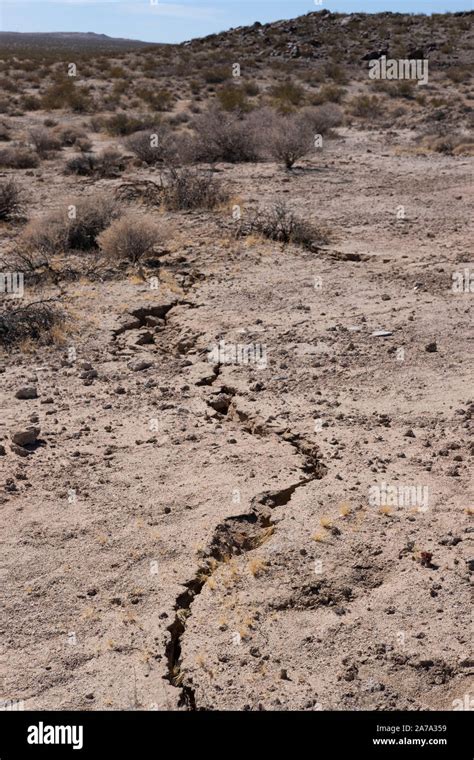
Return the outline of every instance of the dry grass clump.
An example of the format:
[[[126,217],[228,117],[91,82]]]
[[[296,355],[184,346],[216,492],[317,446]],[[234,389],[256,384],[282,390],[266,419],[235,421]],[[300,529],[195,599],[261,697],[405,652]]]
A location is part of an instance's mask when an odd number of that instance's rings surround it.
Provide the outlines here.
[[[9,221],[16,217],[21,213],[23,205],[23,194],[20,187],[13,180],[9,179],[0,183],[0,221]]]
[[[97,239],[100,234],[113,220],[120,212],[117,202],[107,196],[94,195],[75,201],[67,201],[63,207],[29,223],[21,235],[18,246],[18,251],[29,254],[36,253],[46,258],[53,255],[73,251],[89,251],[97,248]]]
[[[127,260],[134,264],[152,251],[154,246],[159,243],[163,243],[166,237],[166,232],[154,222],[144,217],[130,213],[116,220],[105,230],[99,236],[97,240],[100,249],[105,256],[113,260]]]
[[[329,232],[316,227],[309,222],[298,217],[289,209],[285,203],[280,202],[267,209],[257,211],[248,219],[242,218],[237,231],[237,238],[253,234],[259,234],[269,239],[285,244],[292,243],[311,250],[327,243],[330,237]]]
[[[422,146],[427,150],[448,155],[474,155],[474,138],[469,134],[452,133],[448,134],[435,134],[425,135],[422,139]]]
[[[61,309],[54,304],[45,302],[35,302],[18,307],[13,301],[4,301],[0,308],[0,345],[7,349],[24,342],[31,341],[47,344],[53,342],[54,331],[64,323],[65,316]]]
[[[39,164],[39,158],[37,153],[27,146],[16,144],[0,150],[0,166],[5,168],[20,169],[36,168]]]
[[[228,200],[230,194],[213,175],[210,171],[202,172],[187,167],[179,169],[173,169],[169,171],[164,179],[164,184],[162,197],[165,207],[170,210],[212,209]]]

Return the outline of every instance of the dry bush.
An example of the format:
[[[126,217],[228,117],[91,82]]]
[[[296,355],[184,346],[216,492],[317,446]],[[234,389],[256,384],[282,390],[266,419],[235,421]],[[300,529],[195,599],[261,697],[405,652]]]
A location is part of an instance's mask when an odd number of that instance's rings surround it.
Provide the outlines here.
[[[472,75],[471,69],[469,66],[459,65],[450,67],[446,72],[447,77],[453,82],[457,84],[463,83],[469,81]]]
[[[17,307],[12,299],[3,302],[0,308],[0,345],[6,348],[10,348],[24,341],[33,341],[41,343],[51,343],[53,330],[64,323],[65,317],[63,312],[54,303],[43,302],[31,303]]]
[[[64,170],[66,174],[76,174],[80,176],[94,176],[102,178],[117,177],[125,168],[125,164],[122,155],[117,151],[113,149],[108,149],[101,154],[85,153],[73,157],[67,162]]]
[[[333,103],[326,103],[320,106],[305,108],[302,112],[309,122],[315,134],[326,135],[333,129],[341,125],[343,121],[343,111],[339,106]]]
[[[361,94],[352,98],[349,104],[350,106],[351,113],[358,117],[367,118],[374,118],[380,115],[381,111],[381,106],[380,99],[374,95],[373,96]]]
[[[97,241],[100,249],[106,257],[115,260],[127,260],[134,264],[152,251],[154,246],[159,243],[163,243],[166,236],[161,227],[149,219],[132,214],[128,214],[116,220],[100,234]]]
[[[216,67],[207,69],[203,72],[203,76],[204,80],[207,84],[220,84],[230,78],[231,73],[230,66],[216,66]]]
[[[315,106],[330,102],[335,103],[340,103],[346,92],[344,88],[339,87],[335,85],[329,85],[327,84],[322,86],[318,92],[310,98],[312,103]]]
[[[204,173],[186,167],[181,169],[174,169],[169,171],[166,176],[162,196],[165,207],[170,210],[212,209],[229,199],[229,193],[223,188],[222,183],[213,177],[212,172],[208,171]]]
[[[426,134],[421,140],[422,146],[428,150],[449,155],[473,155],[474,151],[474,138],[469,134],[454,133],[442,134]]]
[[[16,144],[0,150],[0,166],[8,168],[19,169],[36,168],[39,163],[39,158],[36,152],[26,146]]]
[[[71,146],[76,145],[79,140],[87,139],[87,133],[83,130],[76,126],[70,125],[65,126],[63,125],[57,125],[54,131],[55,135],[60,142],[61,146]]]
[[[124,112],[119,112],[105,121],[104,126],[108,133],[114,136],[125,136],[133,134],[135,132],[149,128],[153,126],[153,122],[148,119],[133,117],[128,115]]]
[[[13,180],[9,179],[0,183],[0,221],[9,221],[21,213],[23,205],[23,195],[19,186],[13,181]]]
[[[301,86],[295,83],[290,79],[288,79],[282,83],[272,86],[270,90],[270,95],[272,96],[274,104],[279,110],[285,111],[294,110],[295,107],[302,105],[305,98],[305,91]]]
[[[291,169],[297,160],[306,155],[314,146],[314,130],[308,118],[303,114],[299,115],[280,115],[275,117],[268,133],[268,149],[271,156],[284,164],[287,169]]]
[[[91,103],[88,92],[85,88],[76,86],[71,77],[61,77],[48,87],[42,98],[41,105],[45,110],[50,110],[61,109],[69,107],[73,111],[79,113],[85,112],[91,108]]]
[[[269,239],[286,244],[291,243],[304,247],[311,250],[318,246],[327,243],[329,239],[328,231],[316,227],[309,222],[298,217],[289,209],[285,203],[280,202],[268,209],[258,210],[248,219],[243,218],[238,226],[236,234],[240,237],[258,233]]]
[[[26,94],[28,95],[23,96],[21,100],[21,108],[25,111],[39,111],[42,107],[42,103],[41,99],[31,94]]]
[[[41,128],[35,128],[30,130],[29,135],[30,141],[34,146],[38,154],[42,158],[46,158],[51,154],[60,150],[61,148],[61,144],[57,137],[48,130],[40,127]]]
[[[66,202],[64,208],[52,212],[29,223],[18,240],[18,248],[17,255],[29,255],[37,253],[45,257],[74,250],[86,251],[97,248],[97,239],[100,233],[119,215],[121,210],[116,201],[107,196],[94,195],[76,200],[70,200]],[[71,208],[75,208],[75,214],[71,219]]]
[[[125,146],[135,154],[140,160],[149,165],[168,163],[173,162],[176,158],[176,143],[169,128],[160,125],[153,128],[136,132],[128,137],[125,141]]]
[[[245,91],[238,86],[233,84],[219,89],[217,93],[217,98],[222,109],[226,111],[236,111],[242,113],[250,110],[250,106]]]
[[[148,105],[152,109],[155,111],[165,111],[170,110],[171,106],[172,106],[173,96],[171,92],[167,90],[142,87],[136,89],[134,94]]]
[[[8,125],[4,122],[0,122],[0,141],[6,141],[4,142],[10,141],[10,131]]]
[[[237,116],[217,109],[212,109],[195,118],[194,124],[196,135],[194,146],[194,160],[207,162],[224,161],[231,163],[258,161],[260,156],[260,136],[256,128],[255,118]]]

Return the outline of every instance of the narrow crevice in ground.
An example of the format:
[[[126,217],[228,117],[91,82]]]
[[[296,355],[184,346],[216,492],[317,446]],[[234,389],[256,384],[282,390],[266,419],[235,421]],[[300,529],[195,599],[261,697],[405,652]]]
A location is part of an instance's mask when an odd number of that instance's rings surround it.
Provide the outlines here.
[[[195,711],[199,709],[197,705],[195,691],[192,683],[186,682],[181,660],[183,638],[186,632],[186,624],[191,612],[192,604],[201,592],[206,582],[219,566],[227,562],[232,558],[253,550],[267,542],[275,532],[276,526],[271,514],[272,509],[287,505],[297,489],[324,476],[326,469],[320,462],[318,467],[313,467],[311,473],[304,478],[281,489],[262,492],[252,499],[249,512],[227,518],[215,528],[213,536],[203,558],[203,562],[192,579],[184,584],[186,590],[178,596],[174,607],[175,613],[174,621],[168,628],[170,638],[166,648],[168,671],[165,677],[171,684],[181,690],[179,705],[188,710]],[[306,465],[303,465],[303,471],[308,472]]]

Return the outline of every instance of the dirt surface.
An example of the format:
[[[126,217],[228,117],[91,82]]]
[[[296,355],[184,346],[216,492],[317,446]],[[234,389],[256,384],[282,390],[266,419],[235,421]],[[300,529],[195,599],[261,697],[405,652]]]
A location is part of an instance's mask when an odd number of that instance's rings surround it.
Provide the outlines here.
[[[217,165],[241,205],[287,199],[303,217],[332,229],[332,241],[314,252],[253,237],[235,240],[231,213],[186,212],[156,271],[92,281],[85,279],[61,287],[72,325],[64,345],[5,355],[1,367],[1,458],[4,615],[4,698],[24,700],[25,709],[220,709],[259,710],[448,709],[472,687],[471,633],[473,393],[472,292],[454,293],[452,275],[471,266],[472,158],[413,153],[412,133],[342,129],[323,151],[287,173],[273,163]],[[32,215],[61,203],[75,180],[39,170],[21,180],[37,188]],[[208,353],[220,342],[258,346],[267,364],[220,363]],[[428,498],[422,503],[373,504],[371,487],[415,487]],[[25,457],[12,444],[12,435],[32,424],[41,430]],[[37,388],[37,399],[15,398],[25,385]],[[150,217],[171,221],[172,213],[147,210]],[[55,296],[58,288],[45,286],[42,295]]]

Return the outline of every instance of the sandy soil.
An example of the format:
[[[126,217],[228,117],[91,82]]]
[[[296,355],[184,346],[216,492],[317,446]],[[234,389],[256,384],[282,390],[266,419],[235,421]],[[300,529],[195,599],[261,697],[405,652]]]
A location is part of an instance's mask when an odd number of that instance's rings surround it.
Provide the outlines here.
[[[258,710],[449,709],[472,688],[470,591],[473,445],[472,292],[453,293],[452,274],[473,266],[468,219],[473,197],[470,158],[415,154],[410,133],[339,129],[339,139],[327,141],[322,157],[304,161],[290,174],[270,163],[218,167],[240,205],[284,199],[305,218],[325,225],[334,233],[332,242],[314,253],[253,238],[234,240],[231,212],[184,214],[156,273],[160,287],[150,287],[152,273],[70,284],[63,292],[74,324],[64,347],[4,357],[2,364],[1,493],[5,593],[3,691],[7,698],[24,700],[25,709],[243,709]],[[60,203],[76,181],[40,168],[22,180],[38,189],[32,214]],[[209,362],[208,351],[223,339],[226,345],[259,344],[266,352],[267,366]],[[371,486],[414,487],[428,496],[426,503],[373,505]],[[40,426],[39,444],[24,458],[11,448],[11,435],[28,424]],[[23,386],[37,386],[38,399],[18,399],[14,395]],[[147,210],[152,217],[173,219],[173,215]],[[95,183],[95,188],[119,184],[116,180]]]

